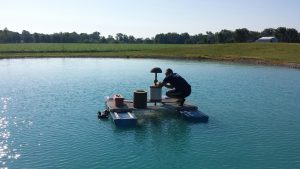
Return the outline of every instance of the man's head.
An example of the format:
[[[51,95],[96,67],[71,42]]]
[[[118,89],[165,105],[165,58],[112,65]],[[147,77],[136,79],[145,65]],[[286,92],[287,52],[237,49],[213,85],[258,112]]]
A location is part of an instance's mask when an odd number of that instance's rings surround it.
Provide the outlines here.
[[[173,74],[173,70],[169,68],[167,69],[166,70],[165,75],[168,76],[172,74]]]

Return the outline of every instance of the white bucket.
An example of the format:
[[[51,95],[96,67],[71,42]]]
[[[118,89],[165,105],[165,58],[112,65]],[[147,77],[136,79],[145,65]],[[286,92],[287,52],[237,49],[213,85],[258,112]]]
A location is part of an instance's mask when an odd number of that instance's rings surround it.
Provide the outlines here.
[[[154,86],[150,86],[150,101],[153,102],[160,102],[162,99],[162,88],[158,88]]]

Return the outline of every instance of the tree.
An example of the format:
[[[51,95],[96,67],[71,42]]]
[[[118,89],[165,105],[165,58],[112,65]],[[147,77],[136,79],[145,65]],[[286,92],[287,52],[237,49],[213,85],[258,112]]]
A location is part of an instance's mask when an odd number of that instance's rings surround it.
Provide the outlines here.
[[[261,36],[266,37],[276,36],[275,35],[276,30],[272,28],[266,28],[268,29],[264,29],[261,33]]]
[[[276,38],[281,42],[286,42],[293,43],[298,42],[300,41],[299,37],[298,32],[296,29],[290,28],[280,27],[276,29],[275,34]]]
[[[297,32],[297,30],[292,28],[288,28],[286,31],[286,34],[287,42],[294,43],[299,42],[298,30]]]
[[[235,41],[240,43],[243,42],[247,42],[250,36],[249,35],[249,30],[245,28],[241,28],[243,29],[236,29],[234,33],[235,33]]]
[[[32,36],[33,38],[33,42],[36,43],[40,43],[41,39],[40,40],[40,35],[38,33],[34,33]]]
[[[153,44],[155,42],[154,38],[150,39],[151,38],[145,38],[144,43],[149,44]]]
[[[136,43],[140,44],[145,42],[144,41],[143,38],[136,38]]]
[[[205,33],[207,34],[206,38],[206,43],[211,44],[213,44],[217,42],[218,40],[217,41],[217,36],[215,36],[215,34],[209,31]]]
[[[234,41],[234,33],[232,31],[228,30],[222,30],[218,33],[217,34],[219,43],[233,43]]]
[[[253,42],[260,38],[261,36],[262,35],[258,32],[254,31],[249,31],[249,34],[247,42]]]
[[[62,32],[58,34],[53,34],[53,36],[52,36],[54,40],[54,41],[64,43],[73,43],[82,42],[81,39],[80,34],[79,36],[76,32],[68,33],[70,32],[66,32],[62,33]],[[89,37],[90,36],[86,36],[87,40]]]
[[[99,42],[100,40],[100,32],[96,32],[98,31],[94,32],[93,33],[89,35],[90,39],[90,43],[91,42],[95,43],[93,42]]]
[[[0,43],[20,43],[20,34],[17,32],[9,31],[6,27],[4,30],[0,30]]]
[[[23,42],[25,43],[29,43],[33,42],[33,38],[29,31],[23,30],[21,36],[22,43]]]
[[[106,39],[108,43],[115,43],[115,40],[113,36],[112,35],[108,35],[107,39]]]
[[[162,44],[160,43],[164,43],[164,34],[157,34],[154,39],[155,41],[155,43]]]
[[[51,35],[44,34],[40,34],[40,42],[43,43],[50,43],[51,41]]]
[[[136,40],[134,36],[130,35],[128,38],[128,43],[135,43]]]
[[[101,36],[100,39],[100,43],[108,43],[106,38],[103,36]]]
[[[79,42],[84,43],[88,43],[89,41],[89,35],[86,33],[81,33],[79,36]]]
[[[190,36],[190,38],[189,42],[192,44],[203,44],[207,42],[207,35],[200,34],[196,34],[198,35]]]
[[[287,42],[288,41],[286,35],[286,31],[288,30],[284,27],[280,27],[276,29],[275,34],[276,38],[281,42]]]
[[[52,34],[51,38],[51,42],[56,43],[62,43],[62,33],[55,33],[53,34]]]
[[[7,28],[4,28],[3,32],[2,30],[2,40],[4,43],[8,43],[9,42],[8,33],[9,35],[9,30]]]
[[[121,33],[117,33],[116,36],[116,41],[118,41],[118,43],[128,43],[129,39],[127,35]]]
[[[166,34],[157,34],[154,39],[155,43],[168,44],[181,44],[188,43],[190,39],[190,35],[188,33],[184,33],[180,35],[177,33],[168,33]]]
[[[180,43],[186,44],[189,43],[190,37],[191,36],[187,33],[182,33],[180,36]]]

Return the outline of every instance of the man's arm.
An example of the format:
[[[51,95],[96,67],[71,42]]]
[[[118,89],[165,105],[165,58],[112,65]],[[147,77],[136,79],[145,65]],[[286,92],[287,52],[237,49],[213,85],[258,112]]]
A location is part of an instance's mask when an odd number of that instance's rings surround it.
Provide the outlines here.
[[[173,86],[169,85],[168,84],[170,80],[171,76],[166,76],[168,77],[164,77],[166,78],[161,82],[156,85],[156,87],[162,88],[164,86],[168,88],[173,88]]]

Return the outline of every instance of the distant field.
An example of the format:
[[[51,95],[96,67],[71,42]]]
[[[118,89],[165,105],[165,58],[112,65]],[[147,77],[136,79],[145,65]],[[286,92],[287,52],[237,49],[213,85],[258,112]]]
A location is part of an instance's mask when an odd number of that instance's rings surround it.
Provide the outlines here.
[[[232,44],[195,45],[181,45],[159,44],[78,44],[54,43],[56,44],[48,43],[33,43],[31,44],[0,44],[0,58],[45,57],[119,57],[142,58],[166,58],[199,59],[226,60],[230,61],[251,62],[282,65],[287,64],[300,64],[300,44],[274,43],[254,43]]]

